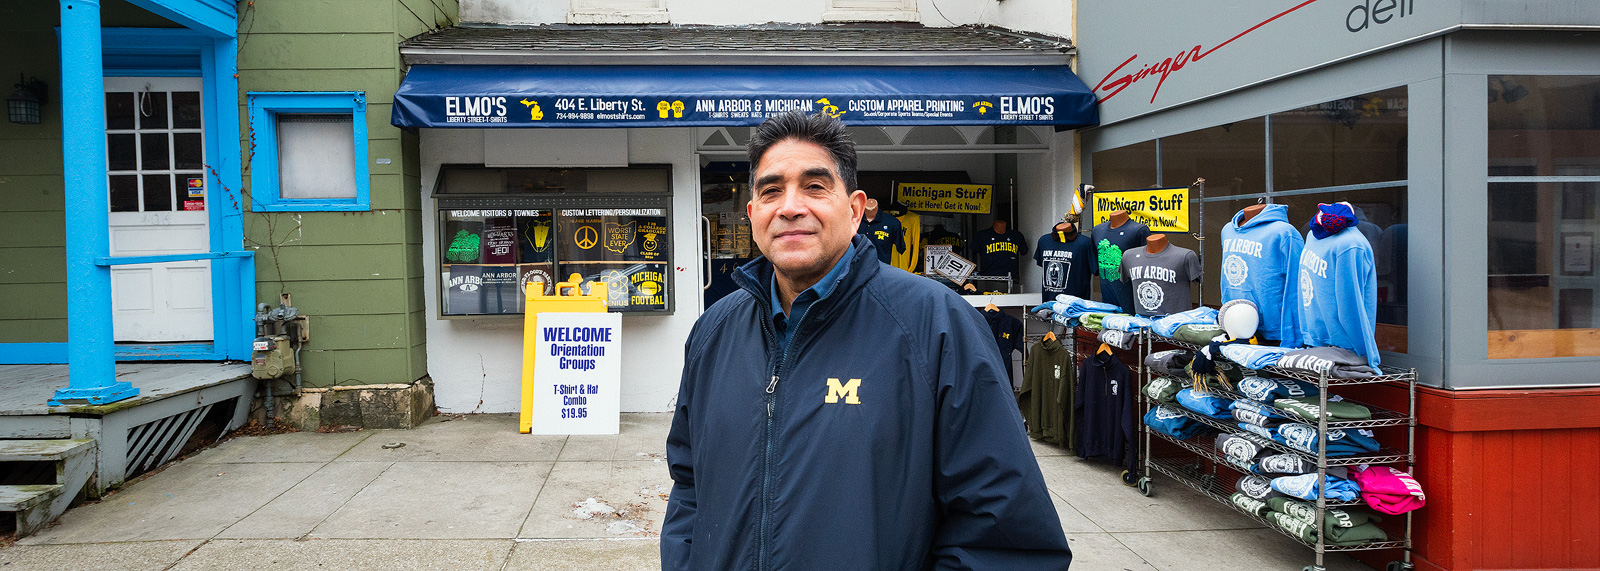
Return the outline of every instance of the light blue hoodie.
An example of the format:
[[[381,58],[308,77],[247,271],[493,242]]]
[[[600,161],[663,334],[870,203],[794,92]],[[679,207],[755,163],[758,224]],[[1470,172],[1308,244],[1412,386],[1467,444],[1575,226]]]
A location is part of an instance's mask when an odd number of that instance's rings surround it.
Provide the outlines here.
[[[1347,228],[1324,239],[1316,239],[1308,232],[1299,265],[1300,344],[1308,347],[1331,346],[1348,349],[1367,359],[1368,365],[1377,370],[1380,358],[1375,340],[1376,310],[1376,277],[1373,249],[1359,229]]]
[[[1297,267],[1305,241],[1292,224],[1287,221],[1287,205],[1270,204],[1241,227],[1239,213],[1222,231],[1222,268],[1221,289],[1223,302],[1239,299],[1250,300],[1260,310],[1260,325],[1258,330],[1263,338],[1279,341],[1285,346],[1294,346],[1299,340],[1298,323],[1299,307]]]

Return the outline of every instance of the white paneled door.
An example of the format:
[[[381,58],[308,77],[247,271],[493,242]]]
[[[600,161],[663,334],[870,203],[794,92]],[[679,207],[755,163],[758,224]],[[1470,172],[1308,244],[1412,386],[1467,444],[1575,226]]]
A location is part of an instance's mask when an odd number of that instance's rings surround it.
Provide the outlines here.
[[[110,255],[114,257],[210,252],[200,78],[109,78],[105,79],[107,156],[108,166]],[[210,262],[206,260],[117,266],[111,268],[115,339],[120,342],[208,341],[213,339]]]

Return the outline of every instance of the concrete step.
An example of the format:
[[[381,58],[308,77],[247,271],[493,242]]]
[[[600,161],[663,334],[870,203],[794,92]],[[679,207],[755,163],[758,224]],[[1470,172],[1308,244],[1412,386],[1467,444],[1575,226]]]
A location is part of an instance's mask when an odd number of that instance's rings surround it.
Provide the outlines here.
[[[0,440],[0,462],[16,462],[59,461],[92,450],[95,442],[91,439],[50,439],[46,440]]]

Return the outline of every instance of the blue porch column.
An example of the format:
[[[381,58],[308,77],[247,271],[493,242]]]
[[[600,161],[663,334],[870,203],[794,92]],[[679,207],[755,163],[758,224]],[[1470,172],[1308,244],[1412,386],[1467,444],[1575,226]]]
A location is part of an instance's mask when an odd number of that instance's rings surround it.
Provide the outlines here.
[[[110,268],[95,265],[94,259],[109,256],[108,202],[103,83],[103,70],[99,0],[60,0],[60,44],[66,250],[68,302],[68,347],[69,387],[58,390],[48,404],[103,404],[138,395],[138,389],[125,382],[116,382]]]

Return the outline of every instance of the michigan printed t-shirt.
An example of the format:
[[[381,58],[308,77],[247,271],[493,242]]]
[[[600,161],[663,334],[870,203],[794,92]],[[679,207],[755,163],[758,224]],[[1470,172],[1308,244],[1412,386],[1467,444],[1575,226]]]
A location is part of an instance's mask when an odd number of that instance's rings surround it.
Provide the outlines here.
[[[1158,253],[1151,253],[1143,246],[1126,251],[1122,259],[1122,270],[1132,289],[1136,312],[1140,315],[1149,316],[1167,315],[1192,309],[1190,283],[1201,278],[1202,268],[1199,258],[1193,250],[1169,245]]]
[[[971,243],[972,250],[978,255],[979,275],[996,276],[1006,275],[1014,277],[1017,273],[1019,257],[1027,252],[1025,238],[1016,230],[1008,228],[1004,234],[998,233],[991,228],[977,232]]]
[[[1096,259],[1092,239],[1081,233],[1072,233],[1071,238],[1063,241],[1067,233],[1053,231],[1039,238],[1033,257],[1037,265],[1043,268],[1042,288],[1044,302],[1054,300],[1057,295],[1064,294],[1087,299],[1090,291],[1090,276],[1096,264]]]
[[[901,222],[897,219],[885,213],[880,212],[874,220],[870,221],[863,217],[858,228],[857,233],[867,237],[875,247],[878,259],[883,263],[891,263],[892,256],[896,250],[902,251],[906,250]]]

